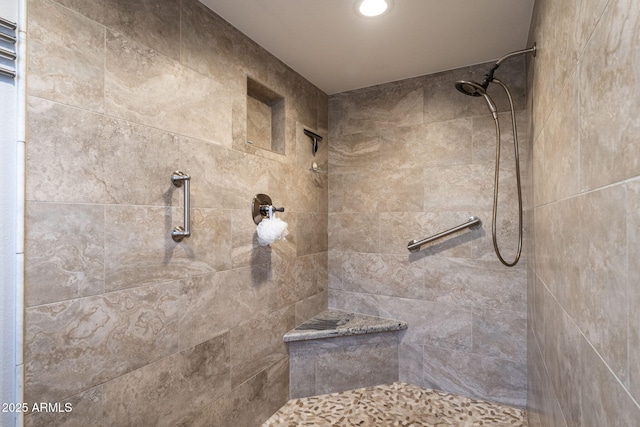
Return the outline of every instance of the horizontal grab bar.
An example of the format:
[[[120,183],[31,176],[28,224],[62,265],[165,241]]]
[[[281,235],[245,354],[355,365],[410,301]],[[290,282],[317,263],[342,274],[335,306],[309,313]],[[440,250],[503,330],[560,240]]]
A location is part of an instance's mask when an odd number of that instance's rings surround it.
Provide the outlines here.
[[[416,252],[420,250],[420,246],[444,237],[451,234],[466,228],[475,229],[479,228],[482,224],[481,219],[475,216],[471,216],[467,222],[452,228],[419,241],[415,240],[412,240],[408,243],[407,248],[410,252]]]

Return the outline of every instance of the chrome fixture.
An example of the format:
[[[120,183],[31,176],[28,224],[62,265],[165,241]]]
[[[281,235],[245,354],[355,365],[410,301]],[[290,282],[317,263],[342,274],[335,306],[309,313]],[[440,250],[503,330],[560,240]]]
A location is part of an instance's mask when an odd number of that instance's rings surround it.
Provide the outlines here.
[[[171,233],[173,240],[180,243],[185,237],[189,237],[191,235],[190,228],[190,181],[191,177],[181,171],[177,171],[172,174],[171,179],[174,186],[179,187],[183,186],[184,182],[184,226],[177,226]]]
[[[260,223],[263,219],[268,218],[270,213],[277,212],[284,212],[286,208],[282,207],[278,208],[272,205],[272,200],[268,195],[264,194],[258,194],[253,198],[252,205],[252,217],[256,225]]]
[[[506,60],[511,57],[528,53],[532,53],[535,58],[536,51],[536,43],[532,47],[527,49],[512,52],[499,59],[489,71],[485,74],[483,82],[479,83],[471,81],[457,81],[455,84],[456,89],[465,95],[477,97],[482,96],[485,100],[495,122],[496,134],[496,155],[494,181],[494,189],[492,219],[492,237],[494,250],[499,260],[505,265],[511,267],[516,265],[520,258],[522,249],[523,227],[522,197],[520,173],[517,128],[512,96],[506,85],[498,79],[494,77],[494,73],[499,66]],[[511,114],[512,127],[514,138],[514,146],[518,203],[518,222],[519,226],[518,247],[514,260],[510,262],[505,260],[502,256],[497,243],[496,228],[497,209],[499,188],[499,172],[501,148],[500,133],[500,129],[496,105],[486,91],[490,83],[496,83],[502,87],[506,94],[509,102]]]
[[[0,28],[14,33],[13,35],[0,31],[0,41],[14,45],[18,42],[15,33],[17,26],[16,24],[3,18],[0,18]],[[6,59],[10,61],[14,61],[18,58],[15,50],[8,49],[0,46],[0,58]],[[6,77],[15,78],[17,70],[0,65],[0,74]]]
[[[477,97],[484,96],[488,101],[491,99],[486,97],[486,91],[489,85],[494,79],[494,73],[504,61],[511,57],[531,52],[535,58],[536,52],[536,43],[532,47],[527,49],[512,52],[500,58],[488,72],[484,76],[483,82],[479,83],[471,81],[457,81],[454,87],[466,95]]]
[[[312,139],[312,150],[314,157],[318,149],[318,141],[322,141],[323,137],[307,129],[304,129],[304,133]]]
[[[481,227],[482,223],[481,219],[475,216],[471,216],[467,222],[437,234],[431,236],[426,238],[419,241],[415,240],[412,240],[408,243],[407,248],[410,252],[414,253],[419,251],[421,246],[423,245],[439,239],[466,228],[472,229],[476,229]]]

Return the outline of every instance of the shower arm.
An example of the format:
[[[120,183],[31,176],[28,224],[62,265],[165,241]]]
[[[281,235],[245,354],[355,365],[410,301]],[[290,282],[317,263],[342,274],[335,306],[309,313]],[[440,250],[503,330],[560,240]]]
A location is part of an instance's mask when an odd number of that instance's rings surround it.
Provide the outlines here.
[[[525,49],[512,52],[505,55],[496,61],[494,65],[484,76],[483,82],[481,84],[486,90],[490,82],[491,83],[494,79],[494,72],[498,69],[500,65],[508,59],[512,57],[528,53],[532,53],[535,58],[536,54],[537,48],[535,42],[532,47]]]
[[[534,42],[534,45],[530,48],[525,49],[512,52],[505,55],[496,62],[497,67],[498,66],[511,57],[521,55],[521,54],[532,53],[535,58],[536,54],[536,45]]]

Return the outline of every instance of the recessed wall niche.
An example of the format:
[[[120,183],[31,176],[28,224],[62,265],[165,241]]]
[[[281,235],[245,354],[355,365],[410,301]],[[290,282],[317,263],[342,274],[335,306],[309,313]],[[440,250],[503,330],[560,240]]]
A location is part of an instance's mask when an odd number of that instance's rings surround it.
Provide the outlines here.
[[[281,154],[285,154],[285,127],[284,98],[280,95],[258,82],[247,77],[247,143],[259,148],[269,150]]]

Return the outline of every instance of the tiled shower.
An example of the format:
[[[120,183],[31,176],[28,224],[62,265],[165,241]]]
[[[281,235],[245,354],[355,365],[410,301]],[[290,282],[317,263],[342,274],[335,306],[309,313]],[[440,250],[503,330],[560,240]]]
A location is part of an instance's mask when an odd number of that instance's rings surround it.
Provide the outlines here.
[[[526,406],[526,261],[513,268],[503,267],[493,253],[490,231],[495,153],[494,123],[482,98],[470,98],[455,91],[454,82],[463,79],[481,79],[487,68],[486,64],[401,81],[330,96],[329,104],[329,303],[331,307],[407,321],[410,326],[401,340],[399,355],[399,379],[409,383],[520,406]],[[510,132],[504,132],[503,169],[501,174],[500,239],[505,251],[514,252],[517,238],[517,221],[514,153],[509,150]],[[521,58],[505,65],[500,75],[514,93],[520,128],[526,132],[524,62]],[[480,217],[485,226],[413,253],[407,252],[407,243],[413,239],[421,239],[464,222],[473,215]],[[509,106],[501,93],[492,91],[502,111]],[[500,121],[509,123],[509,113],[500,113]]]
[[[487,70],[484,64],[328,96],[195,0],[114,1],[28,0],[28,19],[25,400],[72,403],[73,412],[28,414],[25,425],[121,425],[258,426],[288,400],[290,368],[282,334],[328,307],[405,320],[410,325],[399,341],[399,379],[409,383],[528,408],[530,426],[634,426],[640,418],[640,318],[635,308],[640,302],[640,144],[637,137],[640,7],[631,0],[536,1],[530,39],[538,44],[537,57],[512,59],[497,72],[514,92],[520,135],[526,209],[524,258],[514,269],[501,266],[492,251],[490,232],[494,155],[493,124],[483,102],[455,92],[455,80],[477,79]],[[248,143],[248,111],[256,102],[247,89],[257,84],[284,99],[284,112],[273,115],[282,132],[275,150]],[[278,215],[290,224],[287,239],[265,248],[257,245],[249,206],[256,193],[267,193],[286,211]],[[507,253],[514,249],[516,232],[514,172],[506,124],[503,148],[499,238]],[[169,180],[176,169],[191,174],[192,236],[177,244],[168,233],[182,220],[182,194]],[[405,244],[463,222],[472,214],[482,218],[484,226],[410,255]],[[316,155],[304,128],[324,136]],[[496,90],[501,122],[508,123],[505,100]],[[315,160],[321,170],[309,170]]]
[[[327,136],[327,96],[196,1],[112,2],[65,2],[29,0],[27,207],[25,399],[31,401],[70,402],[73,412],[27,415],[26,425],[56,425],[66,422],[76,425],[257,425],[278,409],[288,399],[288,360],[283,334],[327,306],[327,176],[308,171],[313,161],[327,169],[327,144],[322,144],[314,157],[305,129]],[[248,78],[286,99],[284,117],[276,118],[284,135],[283,154],[247,144]],[[257,246],[250,202],[257,193],[266,193],[286,211],[278,216],[290,224],[287,239],[268,248]],[[172,186],[171,176],[177,169],[191,176],[191,237],[174,243],[169,232],[182,222],[183,190]]]

